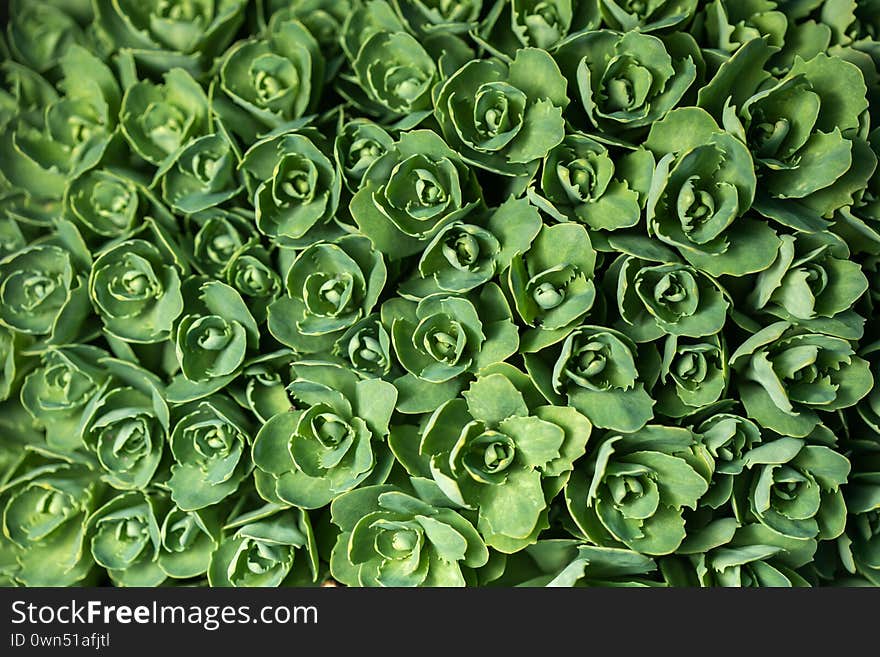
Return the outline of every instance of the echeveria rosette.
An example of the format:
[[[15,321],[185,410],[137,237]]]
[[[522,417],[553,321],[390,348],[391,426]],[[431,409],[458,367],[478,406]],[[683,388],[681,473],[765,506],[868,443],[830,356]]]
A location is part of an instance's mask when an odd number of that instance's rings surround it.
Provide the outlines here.
[[[174,323],[184,309],[180,273],[176,263],[170,255],[163,252],[152,243],[141,239],[133,239],[112,244],[97,256],[90,273],[89,292],[93,305],[107,332],[122,340],[138,343],[151,343],[162,342],[170,337]]]
[[[2,513],[3,537],[0,541],[0,550],[8,551],[15,560],[10,575],[16,583],[26,586],[70,586],[81,584],[88,576],[94,565],[88,553],[86,521],[101,501],[105,487],[89,464],[73,457],[61,457],[30,448],[0,487],[0,509]]]
[[[428,296],[417,303],[399,298],[387,300],[381,307],[382,324],[389,328],[395,353],[406,374],[394,381],[400,393],[398,411],[420,413],[435,410],[440,404],[456,396],[460,391],[465,373],[476,373],[489,366],[503,361],[516,352],[519,344],[519,336],[511,318],[511,310],[499,287],[492,282],[467,296],[451,295],[440,293]]]
[[[829,224],[822,217],[830,217],[836,210],[853,203],[854,195],[866,185],[877,165],[877,159],[864,137],[861,118],[868,106],[864,76],[857,66],[840,58],[820,53],[806,61],[798,56],[784,78],[778,80],[762,70],[773,51],[763,40],[755,40],[740,49],[720,69],[712,81],[700,90],[699,104],[723,122],[724,128],[746,143],[752,152],[760,182],[754,207],[762,214],[786,226],[810,232],[825,230]]]
[[[317,549],[310,519],[306,511],[292,508],[278,510],[276,505],[267,505],[256,510],[245,513],[225,525],[223,537],[212,555],[208,571],[208,583],[214,587],[276,587],[286,585],[312,585],[317,576]]]
[[[162,495],[141,490],[134,490],[117,494],[95,511],[89,518],[86,528],[89,538],[92,559],[105,569],[116,586],[158,586],[167,578],[158,563],[161,545],[161,534],[159,519],[168,502]]]
[[[334,142],[334,157],[338,167],[342,174],[346,186],[352,193],[356,193],[360,186],[367,170],[372,163],[393,148],[394,140],[383,127],[367,119],[361,118],[356,118],[341,124]]]
[[[319,44],[304,25],[282,11],[273,16],[263,36],[239,42],[227,51],[219,68],[220,87],[231,100],[258,121],[274,129],[286,122],[297,119],[313,110],[320,96],[319,87],[324,81],[324,61]]]
[[[482,203],[482,194],[474,173],[456,152],[435,133],[428,130],[416,130],[400,134],[400,138],[386,152],[371,163],[364,173],[360,186],[350,203],[351,215],[362,233],[371,239],[376,248],[394,260],[419,252],[441,227],[464,218]]]
[[[666,37],[658,37],[637,31],[622,33],[609,30],[596,30],[574,34],[561,42],[554,50],[554,56],[568,81],[571,95],[578,99],[577,110],[585,115],[591,125],[604,134],[626,136],[662,118],[680,102],[696,79],[700,54],[696,42],[687,34],[679,33]]]
[[[78,276],[76,265],[70,253],[60,246],[44,244],[29,246],[0,260],[0,323],[13,330],[27,335],[44,336],[55,332],[57,323],[72,300],[75,292],[83,286]]]
[[[170,437],[170,448],[175,462],[170,466],[171,475],[166,484],[172,500],[181,511],[188,512],[200,510],[232,497],[253,467],[249,457],[249,448],[253,431],[251,422],[241,408],[225,396],[216,395],[175,409],[176,419]]]
[[[193,383],[211,383],[219,380],[227,382],[239,372],[247,354],[258,349],[260,336],[259,327],[239,294],[231,287],[218,281],[207,281],[199,285],[197,292],[193,291],[192,298],[188,299],[187,312],[181,318],[175,330],[175,350],[183,377]]]
[[[649,424],[635,433],[623,434],[609,433],[600,445],[592,449],[590,460],[575,468],[565,489],[566,505],[579,531],[592,542],[604,546],[617,547],[624,546],[646,555],[665,555],[675,552],[686,538],[684,509],[696,509],[699,499],[707,492],[712,466],[695,448],[697,439],[689,429]]]
[[[570,328],[585,316],[594,303],[596,292],[593,277],[597,257],[585,227],[572,223],[544,225],[528,250],[513,257],[507,276],[509,291],[520,319],[533,328],[523,336],[523,350],[534,351],[549,343],[563,339]]]
[[[746,301],[752,312],[767,314],[794,324],[847,338],[861,338],[863,319],[852,309],[868,288],[868,281],[859,263],[852,260],[846,246],[826,233],[815,234],[798,233],[794,235],[784,235],[775,260],[768,268],[758,274]]]
[[[292,248],[306,246],[319,239],[335,236],[341,232],[333,222],[339,202],[342,184],[341,177],[331,159],[324,151],[320,136],[310,131],[306,133],[293,131],[270,135],[256,143],[244,154],[240,168],[246,173],[246,181],[256,212],[256,225],[260,231],[274,241]]]
[[[651,381],[647,365],[640,360],[646,360],[632,340],[620,332],[601,326],[582,325],[572,330],[562,343],[553,344],[533,354],[525,354],[526,368],[541,393],[553,404],[571,406],[587,417],[597,427],[627,432],[637,431],[653,418],[655,401],[646,390],[646,383]]]
[[[299,252],[289,269],[284,283],[286,293],[270,304],[268,310],[268,330],[279,342],[301,353],[307,354],[330,350],[337,339],[349,328],[372,311],[385,285],[387,273],[382,255],[374,250],[370,240],[360,235],[348,235],[331,242],[319,242]]]
[[[496,0],[482,22],[479,34],[475,37],[492,52],[512,57],[517,49],[531,46],[549,50],[570,33],[597,28],[601,22],[597,0]]]
[[[503,373],[495,373],[478,377],[463,394],[464,399],[451,400],[436,410],[426,422],[422,431],[419,454],[425,461],[435,483],[454,504],[478,511],[477,526],[487,545],[506,553],[515,552],[536,541],[540,532],[548,526],[547,504],[563,487],[576,459],[583,455],[592,427],[588,419],[573,408],[547,405],[529,408],[522,393]]]
[[[739,276],[764,270],[770,265],[779,247],[779,239],[766,222],[745,216],[754,201],[757,184],[752,157],[745,145],[733,135],[720,129],[709,114],[698,108],[680,108],[672,111],[663,119],[652,125],[646,144],[659,160],[653,176],[646,206],[646,216],[649,234],[674,247],[691,264],[709,274]]]
[[[148,486],[160,465],[169,431],[169,413],[168,406],[156,384],[148,374],[135,370],[133,381],[110,380],[89,402],[83,411],[79,427],[75,435],[80,436],[82,446],[94,453],[103,471],[103,479],[117,490],[142,490]]]
[[[749,419],[730,413],[719,413],[710,417],[694,428],[702,443],[715,461],[715,468],[709,490],[701,500],[700,504],[717,510],[731,500],[734,483],[744,470],[746,465],[745,456],[751,449],[758,446],[763,440],[761,429]]]
[[[418,263],[418,275],[400,283],[397,288],[404,297],[422,298],[436,292],[465,293],[477,288],[508,268],[517,255],[528,250],[543,225],[538,211],[524,198],[516,199],[511,197],[501,205],[481,215],[467,218],[474,223],[457,221],[447,225],[425,246]]]
[[[646,2],[641,0],[598,0],[599,5],[604,22],[612,28],[622,30],[638,30],[643,32],[658,31],[680,26],[690,20],[696,11],[698,0],[650,0]]]
[[[770,545],[792,542],[802,545],[802,550],[815,551],[815,541],[835,539],[844,532],[847,515],[842,486],[846,483],[851,467],[849,459],[826,445],[808,444],[803,440],[790,437],[781,437],[774,440],[767,440],[744,455],[746,474],[738,477],[734,485],[734,507],[738,520],[743,524],[756,523],[760,525]]]
[[[292,365],[296,377],[288,388],[294,400],[294,409],[271,417],[258,432],[253,448],[257,489],[268,501],[310,509],[324,507],[339,495],[366,482],[382,483],[392,462],[382,442],[387,435],[398,392],[391,384],[376,378],[362,379],[343,367],[327,363],[304,361]]]
[[[532,176],[542,158],[565,137],[562,112],[568,104],[567,83],[557,65],[545,50],[530,47],[519,49],[509,64],[496,59],[470,61],[447,79],[434,94],[434,115],[448,144],[468,162],[485,170],[508,176]]]
[[[173,68],[163,74],[163,82],[158,84],[147,80],[139,80],[125,90],[120,111],[120,124],[122,133],[133,150],[146,161],[158,166],[170,155],[192,140],[209,133],[212,119],[208,97],[199,83],[183,69]]]
[[[40,366],[27,376],[21,388],[21,403],[37,423],[45,429],[47,444],[52,448],[64,450],[76,448],[81,443],[77,433],[83,412],[95,394],[99,392],[108,376],[99,359],[109,356],[106,352],[91,345],[71,345],[49,349],[42,354]]]
[[[394,587],[411,586],[442,587],[465,586],[474,570],[488,563],[489,553],[478,532],[468,520],[452,509],[434,506],[392,486],[370,486],[345,493],[334,499],[331,505],[332,520],[341,530],[332,551],[330,563],[332,576],[347,586],[379,586]]]
[[[233,39],[244,20],[248,0],[219,0],[209,3],[192,0],[94,0],[95,21],[94,28],[101,48],[109,54],[121,50],[130,51],[138,62],[155,71],[165,71],[172,67],[181,67],[194,74],[202,73],[210,67],[215,57],[219,55]]]
[[[237,174],[240,157],[236,147],[223,132],[205,135],[193,140],[167,158],[156,174],[153,184],[161,189],[162,196],[169,207],[183,214],[192,214],[217,206],[237,196],[243,187]]]
[[[853,406],[872,390],[874,383],[868,362],[857,356],[850,342],[844,339],[793,327],[786,322],[777,322],[762,329],[743,342],[732,355],[730,361],[739,394],[748,416],[760,424],[784,436],[805,437],[820,423],[822,411],[831,413]]]
[[[160,526],[160,552],[158,558],[158,566],[169,577],[177,579],[188,579],[205,575],[210,564],[212,554],[218,546],[221,539],[221,525],[218,507],[196,511],[183,511],[175,506],[168,510]]]
[[[617,282],[617,304],[622,320],[620,328],[637,342],[648,342],[659,338],[666,334],[688,337],[704,337],[716,334],[724,327],[730,305],[725,292],[717,281],[693,266],[677,263],[654,264],[631,256],[622,256]]]
[[[729,381],[729,372],[727,352],[723,341],[718,335],[701,338],[684,338],[670,334],[662,343],[661,354],[662,358],[659,380],[651,391],[657,402],[656,411],[672,419],[689,416],[720,400],[726,391]]]
[[[91,7],[88,1],[75,0],[71,2],[60,3],[41,0],[11,0],[8,15],[11,19],[6,24],[7,43],[11,54],[15,60],[35,71],[42,73],[51,71],[71,45],[83,45],[86,40],[83,28],[91,17]]]
[[[532,187],[528,191],[529,198],[540,208],[559,221],[577,221],[594,230],[614,230],[633,227],[639,222],[649,188],[655,164],[652,154],[642,148],[614,158],[604,144],[582,133],[575,132],[567,135],[560,144],[551,150],[543,162],[540,179],[540,196]]]

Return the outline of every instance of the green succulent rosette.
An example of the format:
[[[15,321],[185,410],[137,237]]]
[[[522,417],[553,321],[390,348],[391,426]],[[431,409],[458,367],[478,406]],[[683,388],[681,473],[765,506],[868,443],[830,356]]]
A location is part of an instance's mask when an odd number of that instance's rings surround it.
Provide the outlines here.
[[[701,500],[701,505],[717,509],[731,501],[734,483],[745,469],[746,464],[745,455],[762,442],[763,438],[762,431],[753,421],[732,413],[718,413],[701,422],[694,430],[715,462],[715,468],[708,492]]]
[[[316,134],[291,131],[267,136],[253,145],[244,155],[240,167],[244,171],[247,188],[256,211],[256,225],[260,232],[282,245],[294,248],[306,246],[319,239],[334,237],[340,232],[333,222],[339,202],[342,184],[341,178],[329,156],[323,151],[323,143]]]
[[[483,21],[480,30],[480,43],[495,53],[512,56],[519,47],[534,47],[549,50],[569,34],[598,27],[600,20],[598,3],[594,0],[496,0]]]
[[[241,158],[236,147],[223,132],[200,136],[167,158],[156,174],[153,185],[160,185],[162,196],[168,206],[179,213],[190,214],[210,209],[237,196],[244,189],[236,172]]]
[[[747,301],[753,312],[770,315],[797,325],[848,338],[861,337],[862,319],[852,309],[856,302],[868,289],[868,281],[859,264],[851,259],[849,251],[844,244],[823,234],[815,235],[800,233],[795,235],[785,235],[772,265],[757,275]]]
[[[474,174],[460,156],[435,133],[428,130],[417,130],[403,133],[387,152],[375,159],[365,171],[361,183],[350,204],[350,211],[358,227],[381,251],[392,259],[398,259],[418,252],[442,227],[465,217],[482,204],[482,195]]]
[[[547,343],[563,339],[570,329],[582,319],[592,307],[596,297],[596,291],[593,279],[596,257],[588,232],[584,227],[571,223],[544,225],[528,250],[513,257],[507,276],[509,291],[520,319],[526,324],[538,328],[524,335],[524,350],[533,351]]]
[[[347,369],[328,363],[301,361],[292,366],[295,377],[288,389],[294,401],[293,409],[272,417],[261,428],[254,442],[253,453],[258,491],[267,501],[311,509],[324,507],[339,495],[365,483],[383,483],[394,460],[382,443],[389,431],[389,424],[397,397],[397,391],[392,384],[375,378],[361,379]]]
[[[169,410],[158,383],[153,376],[133,365],[120,361],[115,361],[113,376],[83,409],[79,427],[72,436],[66,436],[69,448],[84,447],[94,454],[103,471],[103,479],[117,490],[143,490],[148,486],[159,468],[169,431]]]
[[[614,29],[625,30],[633,30],[637,29],[643,32],[658,31],[680,26],[690,20],[697,8],[698,0],[650,0],[646,2],[639,0],[598,0],[602,17],[605,23]]]
[[[725,344],[718,335],[701,338],[684,338],[672,334],[663,341],[659,382],[652,388],[652,394],[657,400],[656,411],[672,418],[687,417],[721,400],[729,384],[728,356]]]
[[[53,219],[52,202],[61,201],[68,176],[91,166],[100,159],[116,127],[121,95],[119,84],[110,68],[100,59],[82,47],[72,44],[59,59],[62,77],[57,90],[35,73],[15,69],[7,74],[14,78],[13,86],[25,85],[17,93],[33,104],[24,111],[18,111],[0,128],[0,170],[7,181],[30,197],[22,211],[31,221],[50,224]],[[7,68],[16,66],[10,63]]]
[[[163,583],[167,577],[158,564],[161,547],[161,532],[159,521],[168,502],[162,494],[140,490],[133,490],[117,494],[96,510],[88,519],[86,527],[92,557],[96,563],[105,569],[116,586],[157,586]]]
[[[220,544],[222,524],[218,507],[194,511],[184,511],[173,506],[167,512],[160,526],[160,550],[158,558],[158,566],[168,577],[176,579],[188,579],[205,575],[210,564],[212,554]]]
[[[479,216],[468,216],[468,222],[458,221],[445,225],[425,247],[418,264],[418,275],[400,283],[398,288],[405,297],[422,298],[434,293],[466,293],[488,282],[505,270],[525,251],[529,249],[543,225],[538,211],[525,199],[510,198],[499,206]]]
[[[779,79],[764,71],[773,50],[758,38],[742,48],[721,67],[713,80],[699,92],[699,104],[723,121],[725,129],[739,137],[751,150],[762,183],[754,207],[763,215],[791,228],[815,232],[827,228],[825,218],[842,207],[852,204],[854,194],[865,186],[877,166],[877,160],[861,130],[861,118],[868,106],[864,76],[857,66],[841,58],[819,53],[806,60],[797,55],[788,73]]]
[[[88,461],[71,456],[62,456],[30,446],[19,458],[15,468],[5,476],[0,491],[3,533],[0,537],[0,552],[10,556],[9,578],[14,582],[24,586],[74,586],[87,580],[94,565],[88,554],[86,521],[103,499],[105,487]]]
[[[704,337],[716,334],[724,327],[730,305],[726,293],[717,281],[693,266],[673,262],[654,264],[632,256],[622,256],[619,262],[619,272],[617,280],[617,305],[622,321],[619,327],[637,342],[648,342],[659,338],[666,334],[688,337]]]
[[[70,252],[58,245],[43,244],[30,246],[15,252],[0,260],[0,323],[17,332],[28,335],[41,336],[51,335],[62,329],[58,323],[64,321],[66,309],[79,307],[84,285],[77,273],[77,264],[73,259]]]
[[[644,149],[631,151],[615,159],[604,144],[582,133],[575,132],[566,135],[562,142],[548,153],[542,165],[540,180],[540,195],[531,187],[527,193],[534,204],[559,221],[573,221],[581,223],[596,231],[610,231],[632,227],[639,223],[650,186],[655,164],[652,154]]]
[[[355,4],[352,0],[266,0],[266,14],[284,13],[286,20],[295,19],[301,22],[319,44],[320,50],[328,64],[325,75],[329,78],[333,76],[341,63],[340,47],[340,39],[346,18],[350,15]]]
[[[209,276],[222,279],[224,273],[238,252],[256,242],[256,232],[252,219],[246,216],[244,211],[234,210],[229,211],[215,208],[193,214],[189,218],[189,227],[192,238],[186,249],[192,252],[193,263],[198,270]]]
[[[256,322],[239,294],[231,287],[218,281],[201,282],[197,279],[190,279],[191,286],[187,290],[187,313],[180,318],[175,331],[175,350],[183,378],[194,383],[211,382],[213,386],[228,380],[239,372],[248,353],[258,349],[260,333]]]
[[[239,249],[229,260],[225,272],[226,283],[237,291],[246,302],[254,318],[260,323],[265,321],[269,305],[282,294],[282,280],[273,265],[272,259],[267,250],[259,246],[252,246]]]
[[[624,136],[661,119],[681,101],[696,79],[702,61],[696,41],[684,32],[664,37],[646,34],[629,26],[624,33],[608,30],[586,31],[574,34],[559,43],[553,54],[568,82],[572,95],[578,102],[572,107],[596,129],[605,134]]]
[[[421,413],[436,409],[441,404],[457,395],[465,373],[476,373],[493,364],[502,362],[516,352],[519,342],[517,331],[511,319],[511,310],[497,284],[489,283],[468,296],[437,294],[426,297],[417,303],[399,298],[388,300],[381,307],[382,325],[389,328],[395,353],[406,374],[394,381],[400,393],[398,411]]]
[[[483,0],[454,0],[445,2],[441,0],[393,0],[392,4],[401,20],[416,34],[428,36],[434,34],[463,34],[475,28],[480,18],[481,10],[484,5]]]
[[[371,164],[393,148],[394,140],[383,127],[367,119],[357,118],[341,124],[334,142],[334,157],[338,168],[341,172],[346,186],[352,193],[356,193],[360,187],[366,172]]]
[[[602,442],[591,450],[591,456],[582,467],[575,468],[565,489],[566,505],[579,531],[593,543],[611,547],[625,546],[642,554],[661,555],[673,553],[686,539],[684,509],[696,509],[699,499],[706,493],[713,463],[697,448],[696,436],[686,428],[649,425],[633,433],[627,434],[608,433]]]
[[[86,41],[84,27],[92,17],[91,3],[87,0],[74,0],[59,2],[12,0],[9,5],[9,14],[11,18],[6,25],[6,33],[8,48],[15,60],[35,71],[45,73],[55,68],[59,61],[72,45],[83,45]]]
[[[245,365],[239,377],[230,384],[229,393],[241,407],[250,412],[263,423],[280,412],[289,410],[292,404],[286,389],[289,382],[289,372],[292,355],[289,350],[283,349],[250,359]]]
[[[714,56],[720,63],[724,61],[749,41],[766,37],[768,44],[777,47],[782,47],[789,27],[789,20],[785,13],[779,10],[778,3],[771,0],[747,0],[740,2],[728,0],[712,0],[695,17],[693,28],[710,45],[706,50],[707,57]]]
[[[349,586],[422,586],[445,587],[464,586],[474,569],[485,565],[489,558],[489,553],[478,532],[471,523],[454,510],[435,506],[389,485],[366,487],[345,493],[336,498],[331,505],[332,521],[341,529],[331,554],[331,572],[334,578]]]
[[[239,514],[224,525],[222,538],[212,554],[208,570],[208,583],[214,587],[275,587],[287,585],[309,585],[317,578],[317,550],[311,522],[307,512],[300,509],[290,508],[280,509],[275,505],[266,505],[254,510]]]
[[[81,228],[84,235],[93,243],[129,236],[139,227],[148,215],[169,224],[173,220],[141,182],[127,172],[113,168],[97,166],[84,171],[68,182],[64,194],[64,206],[70,218]]]
[[[233,496],[253,467],[249,457],[249,448],[253,431],[252,423],[240,407],[226,397],[216,395],[175,409],[176,418],[170,437],[170,448],[175,462],[171,466],[171,476],[167,482],[171,498],[181,512],[190,512],[204,509]]]
[[[562,112],[570,101],[566,92],[568,85],[557,65],[545,50],[530,47],[518,49],[510,64],[496,59],[470,61],[443,82],[434,96],[434,115],[448,144],[468,162],[488,171],[508,176],[532,176],[546,154],[562,141],[565,135]]]
[[[546,347],[535,353],[525,355],[525,365],[535,384],[545,398],[553,404],[563,406],[567,404],[586,416],[595,426],[629,433],[637,431],[653,418],[655,401],[646,390],[646,384],[652,381],[652,370],[657,368],[651,364],[632,340],[622,333],[607,327],[583,324],[573,329],[563,341]]]
[[[315,109],[319,96],[319,86],[323,83],[324,61],[319,44],[308,29],[298,20],[290,17],[284,11],[274,14],[263,36],[239,42],[227,51],[220,66],[219,74],[220,86],[229,99],[258,121],[272,128],[301,117]]]
[[[850,343],[844,339],[793,327],[785,322],[776,322],[757,332],[742,343],[731,356],[730,361],[739,394],[748,416],[763,426],[784,436],[805,437],[821,422],[820,412],[832,413],[852,406],[870,392],[874,385],[869,363],[856,355]]]
[[[546,404],[523,373],[516,371],[506,376],[504,368],[497,373],[481,375],[463,392],[463,399],[452,400],[439,407],[424,424],[418,447],[419,462],[408,464],[405,437],[392,438],[392,446],[413,475],[428,474],[440,490],[458,507],[477,510],[477,528],[488,546],[506,553],[515,552],[536,541],[540,532],[548,526],[547,507],[566,482],[576,459],[583,455],[592,427],[588,419],[573,408]]]
[[[140,80],[126,89],[120,111],[120,127],[131,148],[144,160],[158,166],[169,156],[194,139],[209,133],[212,119],[209,100],[201,86],[191,75],[181,68],[172,68],[163,74],[163,82],[158,84],[147,80]]]
[[[816,540],[832,540],[841,535],[845,528],[847,513],[842,487],[846,483],[851,467],[848,459],[826,445],[808,444],[803,440],[790,437],[781,437],[774,440],[765,441],[744,455],[746,475],[739,477],[734,485],[734,509],[740,523],[759,523],[770,545],[791,541],[806,547],[799,548],[814,552]]]
[[[301,251],[289,268],[285,282],[285,294],[268,306],[268,327],[271,334],[280,342],[301,353],[315,353],[331,349],[336,340],[357,321],[369,314],[377,302],[386,282],[386,268],[381,254],[374,250],[370,240],[360,235],[348,235],[331,242],[319,242]]]
[[[780,246],[779,238],[766,223],[747,215],[755,196],[757,184],[752,158],[746,146],[732,134],[721,130],[709,115],[698,108],[680,108],[652,125],[646,144],[659,159],[648,196],[646,211],[649,234],[677,249],[688,262],[709,274],[739,276],[764,270],[771,264]]]
[[[221,53],[234,38],[245,17],[247,0],[219,0],[209,3],[193,0],[146,0],[93,0],[95,19],[94,27],[99,45],[109,53],[122,50],[129,51],[139,63],[154,71],[162,71],[179,66],[195,75],[208,69],[217,55]]]
[[[392,374],[395,364],[390,334],[382,323],[378,313],[372,313],[351,326],[337,341],[333,346],[332,353],[357,375],[366,378],[385,378]]]
[[[91,400],[101,389],[108,376],[99,360],[108,356],[106,352],[91,345],[72,345],[50,348],[41,355],[40,366],[28,375],[21,387],[21,404],[37,423],[44,428],[46,441],[49,446],[56,449],[65,449],[78,444],[77,432],[84,411]]]
[[[665,580],[669,586],[746,588],[778,588],[809,587],[810,583],[796,571],[780,561],[780,556],[785,553],[784,548],[770,545],[745,545],[720,547],[703,554],[689,556],[687,565],[677,563],[674,567],[667,563],[661,566]]]
[[[166,340],[171,336],[173,324],[183,311],[184,306],[181,291],[181,273],[179,267],[171,254],[165,253],[152,243],[142,239],[132,239],[110,245],[98,255],[92,267],[89,282],[89,295],[106,331],[121,340],[138,343],[154,343]]]

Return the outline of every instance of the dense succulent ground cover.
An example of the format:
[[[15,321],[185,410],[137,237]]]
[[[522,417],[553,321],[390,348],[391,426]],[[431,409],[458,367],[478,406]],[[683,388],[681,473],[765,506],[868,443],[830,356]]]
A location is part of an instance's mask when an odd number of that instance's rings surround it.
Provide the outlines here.
[[[0,582],[9,585],[384,585],[784,586],[880,584],[880,266],[879,1],[857,0],[11,0],[0,67]]]

